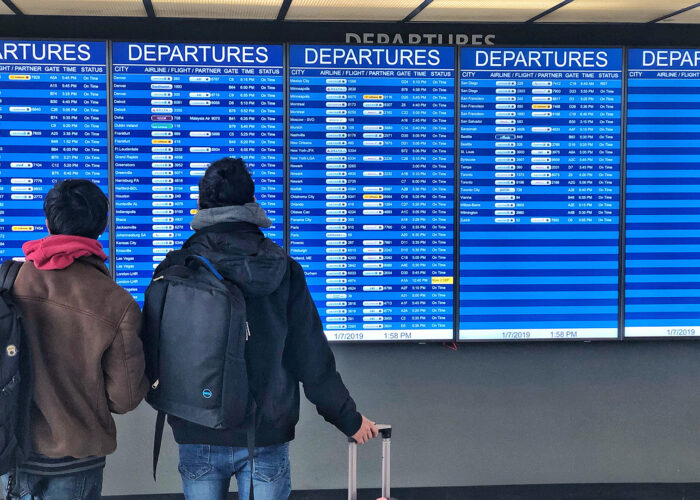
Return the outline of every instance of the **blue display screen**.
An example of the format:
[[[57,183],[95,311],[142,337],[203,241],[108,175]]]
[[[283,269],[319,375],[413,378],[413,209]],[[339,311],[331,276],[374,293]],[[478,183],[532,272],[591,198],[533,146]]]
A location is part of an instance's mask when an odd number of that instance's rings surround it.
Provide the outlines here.
[[[21,245],[26,241],[46,236],[45,217],[42,207],[44,195],[57,181],[75,178],[88,178],[108,192],[108,133],[106,44],[101,42],[5,41],[0,41],[0,212],[0,255],[2,259],[22,257]],[[100,240],[108,253],[108,237],[106,231]]]
[[[179,248],[191,234],[190,223],[197,208],[198,182],[210,162],[225,157],[241,157],[246,161],[256,183],[256,197],[274,224],[265,234],[279,244],[283,243],[284,82],[282,46],[260,45],[170,44],[114,43],[113,47],[116,250],[116,278],[140,303],[155,268],[168,252]]]
[[[453,336],[454,119],[454,48],[331,46],[292,46],[290,50],[289,114],[290,254],[302,265],[330,341],[372,341],[451,340]]]
[[[617,338],[618,332],[619,190],[622,81],[622,49],[594,49],[464,48],[461,52],[460,253],[460,303],[459,338],[463,340]]]
[[[636,50],[629,50],[628,68],[626,274],[625,335],[631,337],[694,336],[700,334],[700,240],[697,235],[700,228],[700,118],[700,50]]]

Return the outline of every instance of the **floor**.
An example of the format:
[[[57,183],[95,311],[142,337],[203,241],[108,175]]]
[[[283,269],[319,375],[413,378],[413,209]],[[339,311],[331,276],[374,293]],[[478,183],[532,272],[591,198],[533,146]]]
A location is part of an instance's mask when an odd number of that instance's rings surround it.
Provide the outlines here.
[[[653,484],[613,484],[494,486],[439,488],[397,488],[392,491],[392,497],[398,500],[700,500],[700,483],[676,484]],[[347,490],[322,490],[320,491],[298,491],[293,493],[289,500],[347,500]],[[103,497],[107,500],[182,500],[182,495],[147,495],[139,496]],[[379,497],[380,491],[361,490],[358,500],[375,500]],[[238,499],[237,494],[231,493],[229,500]]]

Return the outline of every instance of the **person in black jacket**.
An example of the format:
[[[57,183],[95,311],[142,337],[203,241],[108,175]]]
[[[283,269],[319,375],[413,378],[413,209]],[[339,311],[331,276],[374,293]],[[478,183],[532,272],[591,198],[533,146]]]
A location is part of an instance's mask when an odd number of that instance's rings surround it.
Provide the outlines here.
[[[179,466],[186,500],[210,500],[225,499],[232,476],[236,475],[241,499],[249,498],[250,475],[252,471],[255,500],[279,500],[289,498],[291,483],[288,446],[295,436],[295,426],[298,421],[300,400],[299,381],[303,384],[306,397],[316,406],[319,414],[345,434],[361,444],[377,436],[376,424],[361,415],[336,369],[335,360],[324,333],[323,326],[307,285],[302,267],[262,233],[259,227],[268,228],[272,223],[255,200],[253,181],[242,159],[223,158],[211,164],[199,182],[199,209],[191,224],[196,233],[181,247],[185,251],[170,254],[155,271],[157,275],[168,266],[182,264],[188,255],[199,255],[207,258],[224,277],[236,283],[245,294],[247,318],[251,333],[246,352],[251,392],[257,405],[256,442],[254,470],[250,470],[245,430],[213,430],[170,416],[168,420],[179,447],[180,457]]]

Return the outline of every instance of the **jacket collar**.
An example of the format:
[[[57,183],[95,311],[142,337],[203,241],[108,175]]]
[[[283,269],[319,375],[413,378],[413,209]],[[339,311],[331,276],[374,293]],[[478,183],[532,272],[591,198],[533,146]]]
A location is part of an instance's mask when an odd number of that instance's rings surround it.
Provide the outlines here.
[[[263,234],[259,227],[255,224],[247,222],[222,222],[205,227],[197,230],[195,234],[214,233],[238,233],[243,232],[248,233]]]
[[[90,256],[82,257],[76,260],[89,265],[95,268],[107,276],[111,276],[110,275],[109,271],[103,260],[96,256],[92,255]]]
[[[255,236],[260,238],[264,238],[264,234],[256,224],[245,222],[224,222],[209,226],[196,230],[194,234],[184,243],[182,248],[185,249],[198,241],[202,241],[206,234],[225,234],[247,236]]]

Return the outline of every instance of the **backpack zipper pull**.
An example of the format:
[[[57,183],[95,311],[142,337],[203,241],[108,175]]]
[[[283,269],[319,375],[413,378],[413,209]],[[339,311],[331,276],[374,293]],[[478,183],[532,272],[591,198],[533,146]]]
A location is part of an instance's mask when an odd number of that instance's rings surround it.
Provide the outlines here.
[[[246,329],[246,341],[248,341],[250,337],[251,333],[250,331],[248,322],[246,320],[246,325],[245,323]]]

